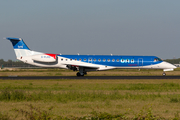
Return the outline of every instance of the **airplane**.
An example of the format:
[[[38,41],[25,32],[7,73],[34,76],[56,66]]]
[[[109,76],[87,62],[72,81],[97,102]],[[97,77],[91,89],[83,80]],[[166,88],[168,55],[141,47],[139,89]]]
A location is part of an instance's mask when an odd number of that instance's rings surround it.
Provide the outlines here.
[[[164,76],[166,75],[165,71],[172,71],[177,67],[165,61],[164,61],[159,58],[155,56],[137,56],[117,55],[68,55],[56,54],[44,53],[31,50],[29,48],[21,38],[17,38],[7,37],[6,39],[11,41],[12,44],[16,55],[17,59],[24,62],[25,63],[37,66],[43,67],[62,68],[69,69],[74,71],[78,71],[76,75],[79,76],[83,76],[87,74],[87,72],[114,69],[120,68],[121,69],[163,69],[163,71],[162,75]]]

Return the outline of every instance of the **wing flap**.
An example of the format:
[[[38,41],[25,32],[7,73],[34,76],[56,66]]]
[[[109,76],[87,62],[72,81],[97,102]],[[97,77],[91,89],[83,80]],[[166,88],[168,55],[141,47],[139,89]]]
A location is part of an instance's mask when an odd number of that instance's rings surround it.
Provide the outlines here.
[[[100,67],[98,65],[86,64],[65,64],[63,65],[68,65],[78,67],[82,67],[88,69],[98,69]]]

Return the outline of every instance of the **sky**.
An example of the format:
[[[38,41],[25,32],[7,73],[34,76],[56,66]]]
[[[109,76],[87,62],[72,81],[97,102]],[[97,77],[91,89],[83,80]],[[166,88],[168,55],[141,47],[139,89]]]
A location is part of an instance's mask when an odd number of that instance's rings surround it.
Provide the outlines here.
[[[157,56],[164,59],[180,58],[180,6],[180,0],[106,0],[34,0],[27,1],[23,0],[2,0],[0,6],[0,59],[9,60],[17,60],[11,43],[3,38],[10,37],[18,37],[22,38],[30,49],[36,51],[47,53],[64,54],[81,54],[85,55],[87,54],[108,55],[112,54],[117,55],[149,55]]]

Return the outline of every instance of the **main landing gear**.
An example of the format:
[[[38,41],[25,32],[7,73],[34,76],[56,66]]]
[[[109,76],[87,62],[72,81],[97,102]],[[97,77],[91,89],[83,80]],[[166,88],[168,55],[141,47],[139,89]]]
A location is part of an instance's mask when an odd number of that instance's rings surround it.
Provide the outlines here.
[[[161,74],[164,76],[166,76],[166,73],[164,72]]]
[[[79,67],[79,73],[78,71],[76,75],[78,76],[82,76],[87,75],[87,73],[83,67]]]
[[[82,76],[87,75],[87,72],[82,72],[84,73],[77,72],[76,76],[77,75],[78,76]]]
[[[80,76],[84,76],[84,73],[77,72],[77,74],[75,75]]]

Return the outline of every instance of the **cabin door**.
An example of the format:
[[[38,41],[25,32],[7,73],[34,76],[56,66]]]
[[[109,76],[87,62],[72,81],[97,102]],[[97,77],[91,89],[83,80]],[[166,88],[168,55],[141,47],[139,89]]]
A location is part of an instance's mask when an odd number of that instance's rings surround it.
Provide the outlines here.
[[[143,66],[143,60],[144,59],[140,58],[139,57],[138,62],[139,67]]]

